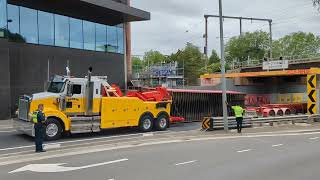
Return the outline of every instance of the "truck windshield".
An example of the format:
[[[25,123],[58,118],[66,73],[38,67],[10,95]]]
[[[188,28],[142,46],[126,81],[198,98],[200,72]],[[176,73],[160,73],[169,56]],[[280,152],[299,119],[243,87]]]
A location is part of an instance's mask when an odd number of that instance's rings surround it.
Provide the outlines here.
[[[65,82],[51,82],[49,86],[47,91],[53,93],[60,93],[64,90]]]

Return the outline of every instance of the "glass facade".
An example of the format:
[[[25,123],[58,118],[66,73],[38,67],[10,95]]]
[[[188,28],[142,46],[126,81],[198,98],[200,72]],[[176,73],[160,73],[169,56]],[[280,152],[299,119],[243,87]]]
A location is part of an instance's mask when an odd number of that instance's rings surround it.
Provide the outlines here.
[[[5,21],[7,21],[6,0],[0,0],[0,38],[4,37],[5,35],[5,30],[7,27],[7,22]]]
[[[83,32],[84,42],[84,49],[89,50],[95,50],[95,24],[91,22],[85,21],[83,21],[83,30],[84,34]]]
[[[96,43],[96,51],[100,51],[104,52],[106,51],[107,39],[107,30],[106,25],[98,24],[97,23],[95,29],[96,33],[95,31]]]
[[[7,8],[8,14],[8,31],[9,29],[10,33],[15,34],[15,33],[19,34],[20,33],[19,16],[19,7],[8,4]]]
[[[73,48],[82,49],[84,48],[83,43],[84,45],[83,38],[83,28],[82,21],[78,19],[70,18],[70,47]]]
[[[38,12],[38,21],[39,39],[39,44],[48,45],[54,45],[54,18],[53,14],[45,12],[39,11]]]
[[[115,26],[110,26],[73,18],[32,9],[13,5],[7,4],[6,0],[0,0],[0,38],[5,36],[5,32],[8,32],[8,37],[10,41],[55,46],[89,50],[95,51],[117,53],[124,54],[124,40],[123,25]]]
[[[55,44],[56,46],[65,47],[69,47],[69,37],[70,33],[69,24],[69,18],[65,16],[57,15],[56,14],[54,18],[55,26]]]
[[[38,38],[37,19],[37,12],[38,11],[27,8],[21,7],[20,10],[20,33],[27,43],[32,43],[37,44],[38,42]]]

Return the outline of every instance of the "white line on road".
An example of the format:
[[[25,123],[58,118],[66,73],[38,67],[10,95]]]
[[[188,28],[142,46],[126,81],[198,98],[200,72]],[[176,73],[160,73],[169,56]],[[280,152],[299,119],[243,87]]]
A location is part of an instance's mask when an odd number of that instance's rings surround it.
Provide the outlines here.
[[[67,141],[57,142],[62,145],[62,144],[75,143],[80,142],[84,142],[88,141],[89,142],[94,141],[95,144],[96,142],[96,140],[102,140],[115,138],[128,137],[132,138],[142,136],[147,133],[130,133],[132,134],[118,135],[104,137],[90,138],[82,139]],[[31,148],[35,146],[33,145],[26,145],[28,146],[23,146],[11,147],[0,149],[0,152],[3,151],[13,150],[18,149]],[[158,135],[167,135],[184,132],[192,132],[193,130],[189,131],[179,131],[177,132],[173,131],[169,131],[153,133],[151,134],[153,135],[157,134]],[[10,132],[17,132],[15,131],[7,131]],[[51,144],[46,144],[49,145]],[[1,130],[0,132],[1,134]],[[149,136],[151,136],[150,134]],[[56,144],[55,142],[54,144]]]
[[[191,160],[193,161],[189,161],[175,164],[176,166],[188,164],[196,162],[198,160]]]
[[[238,153],[247,152],[251,151],[251,149],[245,149],[247,150],[243,150],[237,151]]]
[[[276,145],[272,145],[272,147],[276,147],[283,146],[283,144],[274,144]]]
[[[16,132],[16,130],[9,130],[7,131],[0,131],[0,133],[7,133],[12,132]]]
[[[318,137],[317,137],[308,138],[311,140],[315,140],[320,138]]]

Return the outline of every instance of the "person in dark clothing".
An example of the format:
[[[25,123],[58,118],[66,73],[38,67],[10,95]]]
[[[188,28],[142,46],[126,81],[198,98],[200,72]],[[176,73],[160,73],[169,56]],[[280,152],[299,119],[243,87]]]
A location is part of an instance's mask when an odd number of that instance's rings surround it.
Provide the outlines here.
[[[45,121],[46,119],[44,113],[42,112],[44,107],[43,104],[39,104],[38,106],[38,110],[33,113],[33,118],[35,134],[35,140],[36,152],[45,152],[45,150],[43,148],[43,144],[45,133]]]

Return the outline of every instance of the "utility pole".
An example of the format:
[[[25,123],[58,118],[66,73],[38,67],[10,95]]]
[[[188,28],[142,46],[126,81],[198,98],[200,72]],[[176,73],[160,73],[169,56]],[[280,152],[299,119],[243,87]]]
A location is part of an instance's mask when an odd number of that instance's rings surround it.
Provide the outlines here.
[[[243,33],[242,28],[242,18],[241,17],[239,18],[240,24],[240,35],[241,37]]]
[[[223,115],[224,129],[227,133],[229,128],[228,125],[228,121],[227,106],[226,101],[227,103],[226,86],[225,69],[225,65],[224,46],[224,34],[223,21],[222,4],[222,0],[219,0],[219,12],[220,30],[220,40],[221,58],[221,67],[222,85],[222,99]]]
[[[206,58],[205,65],[206,70],[207,70],[208,62],[208,17],[205,16],[205,36],[204,34],[205,42],[204,53]]]
[[[272,32],[272,20],[269,20],[269,26],[270,40],[270,58],[271,60],[273,56],[272,55],[272,44],[273,42],[272,35],[273,37]]]

